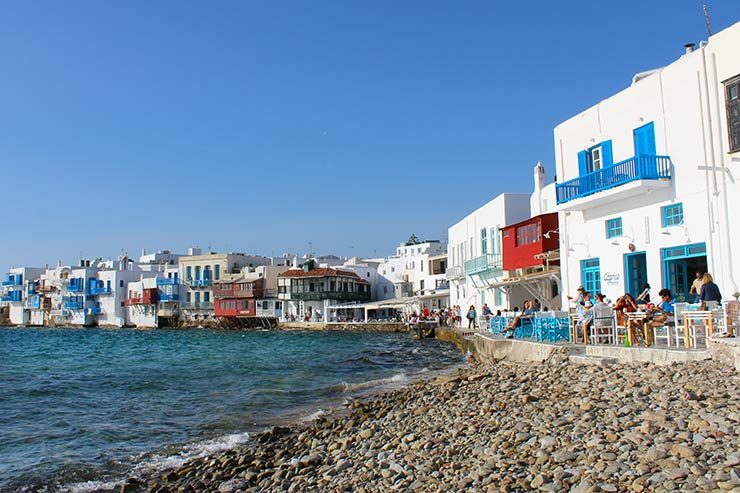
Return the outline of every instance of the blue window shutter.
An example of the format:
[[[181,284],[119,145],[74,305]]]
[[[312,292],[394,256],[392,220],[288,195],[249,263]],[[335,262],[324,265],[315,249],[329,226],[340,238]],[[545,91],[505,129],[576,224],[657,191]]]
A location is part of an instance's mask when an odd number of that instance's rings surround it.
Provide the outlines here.
[[[602,151],[602,169],[613,165],[612,146],[612,140],[608,140],[601,143]]]
[[[588,161],[587,156],[587,151],[583,150],[585,151],[580,151],[578,154],[578,158],[579,176],[583,176],[583,175],[587,174],[587,165]]]

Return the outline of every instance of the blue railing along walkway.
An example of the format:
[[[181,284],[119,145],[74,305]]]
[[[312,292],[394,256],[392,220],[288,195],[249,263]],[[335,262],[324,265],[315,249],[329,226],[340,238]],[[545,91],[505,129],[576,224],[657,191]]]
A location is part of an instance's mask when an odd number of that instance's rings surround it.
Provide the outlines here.
[[[576,178],[556,185],[557,204],[563,203],[617,187],[633,181],[671,179],[671,161],[669,156],[649,156],[643,155],[633,157],[610,166],[581,176]]]
[[[568,341],[570,336],[569,322],[569,318],[543,317],[528,318],[521,319],[521,324],[514,332],[514,338],[521,339],[534,339],[538,342],[555,342]],[[504,334],[509,323],[515,317],[507,317],[502,316],[490,318],[490,331],[494,334]],[[510,331],[505,333],[509,335]]]

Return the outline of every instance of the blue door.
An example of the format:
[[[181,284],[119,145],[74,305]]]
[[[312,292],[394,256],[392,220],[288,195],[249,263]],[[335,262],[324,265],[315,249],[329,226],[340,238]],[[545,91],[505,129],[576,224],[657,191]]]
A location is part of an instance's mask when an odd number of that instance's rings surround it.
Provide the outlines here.
[[[581,261],[582,284],[585,290],[594,294],[599,293],[601,289],[600,260],[597,258],[595,259],[590,259]]]
[[[643,252],[625,255],[625,268],[626,292],[637,298],[644,288],[647,283],[647,274],[646,253]]]
[[[656,156],[656,148],[654,124],[655,123],[651,122],[636,129],[633,131],[634,137],[634,142],[635,156]]]
[[[661,249],[664,264],[663,271],[664,286],[670,290],[674,298],[678,301],[691,301],[690,291],[692,275],[694,272],[707,273],[707,266],[706,247],[704,243],[687,245]]]

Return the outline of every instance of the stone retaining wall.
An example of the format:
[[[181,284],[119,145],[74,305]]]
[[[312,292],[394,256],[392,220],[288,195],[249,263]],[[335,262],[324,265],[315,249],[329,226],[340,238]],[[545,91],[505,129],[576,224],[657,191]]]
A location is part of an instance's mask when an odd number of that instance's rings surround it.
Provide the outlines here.
[[[314,322],[278,322],[277,330],[301,330],[324,331],[365,331],[388,332],[396,333],[397,332],[414,332],[407,324],[401,323],[336,323]]]
[[[584,354],[591,356],[616,359],[619,363],[643,363],[647,362],[659,365],[667,365],[675,362],[684,363],[691,361],[699,361],[712,359],[712,353],[708,350],[688,350],[661,348],[643,347],[604,346],[587,345],[578,347]]]
[[[721,339],[713,338],[708,339],[708,346],[713,358],[721,362],[722,362],[735,367],[736,371],[740,371],[740,339],[736,337],[734,338],[725,338]]]

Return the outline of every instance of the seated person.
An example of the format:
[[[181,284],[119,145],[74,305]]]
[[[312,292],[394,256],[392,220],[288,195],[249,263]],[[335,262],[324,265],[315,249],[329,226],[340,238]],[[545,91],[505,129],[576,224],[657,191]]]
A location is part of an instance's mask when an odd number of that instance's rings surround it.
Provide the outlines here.
[[[625,313],[632,313],[637,311],[638,307],[636,302],[633,297],[629,294],[625,294],[625,295],[617,299],[615,304],[614,309],[617,314],[617,319],[618,325],[622,326],[626,326],[626,320]]]
[[[666,325],[671,325],[674,323],[673,318],[675,311],[673,304],[674,304],[674,300],[669,289],[663,289],[658,293],[661,298],[661,302],[651,309],[652,319],[649,324],[653,327],[660,327]]]
[[[593,305],[591,301],[591,292],[583,292],[583,300],[577,303],[576,307],[578,316],[577,321],[578,325],[581,327],[584,343],[586,342],[588,328],[593,321],[593,313],[592,309]]]
[[[513,334],[517,327],[521,326],[522,319],[530,319],[534,317],[537,310],[535,306],[535,302],[527,300],[524,304],[524,310],[521,314],[514,317],[509,323],[507,327],[504,332],[512,332],[508,337],[513,339]]]

